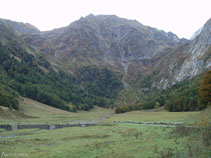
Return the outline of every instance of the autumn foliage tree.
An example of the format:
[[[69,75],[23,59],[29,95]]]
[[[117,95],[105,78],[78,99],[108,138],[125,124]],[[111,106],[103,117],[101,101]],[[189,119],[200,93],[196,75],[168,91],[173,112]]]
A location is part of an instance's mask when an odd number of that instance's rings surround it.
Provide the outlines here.
[[[211,70],[209,70],[204,76],[201,82],[199,91],[200,103],[201,104],[200,108],[204,108],[205,107],[210,103],[211,103]]]

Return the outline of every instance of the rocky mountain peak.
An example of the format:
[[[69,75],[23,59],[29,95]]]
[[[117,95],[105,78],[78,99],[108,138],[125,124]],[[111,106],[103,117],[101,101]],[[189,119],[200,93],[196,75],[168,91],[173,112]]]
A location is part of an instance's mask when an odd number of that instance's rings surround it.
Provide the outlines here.
[[[210,59],[211,51],[211,19],[209,19],[205,24],[205,25],[201,27],[201,30],[199,30],[194,39],[193,38],[189,45],[186,53],[190,53],[189,57],[185,60],[177,74],[175,75],[176,81],[180,81],[188,78],[192,78],[198,74],[199,74],[205,71],[206,70],[211,68],[211,57]]]
[[[38,29],[34,26],[28,23],[16,22],[9,20],[4,19],[0,19],[1,22],[8,27],[12,29],[17,33],[21,34],[38,33],[40,32],[39,29]]]
[[[153,56],[159,49],[168,45],[172,46],[177,44],[180,40],[175,34],[171,33],[166,33],[162,31],[146,26],[145,26],[138,22],[134,20],[129,20],[118,17],[114,15],[101,15],[95,16],[91,14],[73,23],[68,26],[69,33],[69,37],[73,35],[72,29],[74,32],[78,32],[80,34],[81,40],[86,40],[86,38],[95,38],[98,42],[93,43],[98,45],[93,47],[99,47],[100,51],[111,51],[111,55],[116,53],[114,52],[119,52],[121,57],[127,58],[129,54],[129,56],[134,56],[135,59],[138,56]],[[112,51],[113,48],[118,48],[118,50],[116,49]],[[110,50],[104,50],[108,48]]]
[[[203,46],[206,47],[210,45],[211,45],[211,19],[209,19],[205,24],[203,27],[201,27],[200,33],[193,39],[193,43],[199,45],[200,43],[201,47]]]

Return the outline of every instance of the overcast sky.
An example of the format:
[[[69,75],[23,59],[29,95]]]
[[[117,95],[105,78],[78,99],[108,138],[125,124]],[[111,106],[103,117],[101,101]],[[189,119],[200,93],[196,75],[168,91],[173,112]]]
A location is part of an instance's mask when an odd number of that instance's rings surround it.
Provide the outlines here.
[[[211,16],[211,0],[0,0],[0,18],[3,18],[32,24],[42,31],[50,30],[52,29],[69,25],[72,22],[91,13],[95,15],[104,14],[112,14],[116,15],[120,17],[134,20],[135,19],[141,23],[148,26],[155,27],[166,32],[171,31],[176,34],[180,37],[190,38],[194,32],[202,26]]]

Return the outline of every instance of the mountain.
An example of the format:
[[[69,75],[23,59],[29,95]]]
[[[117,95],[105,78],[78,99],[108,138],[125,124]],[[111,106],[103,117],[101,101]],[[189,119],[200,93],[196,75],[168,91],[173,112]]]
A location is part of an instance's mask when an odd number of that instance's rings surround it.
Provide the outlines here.
[[[152,67],[151,71],[149,73],[150,78],[154,78],[151,81],[152,85],[150,86],[159,88],[164,89],[168,88],[177,83],[187,79],[191,79],[198,75],[203,73],[204,72],[205,72],[211,68],[211,41],[210,43],[211,37],[211,32],[210,28],[211,24],[211,20],[208,20],[202,28],[200,32],[195,38],[190,41],[187,41],[177,46],[172,49],[168,49],[165,54],[162,54],[162,57],[158,56],[155,63]]]
[[[187,53],[189,53],[189,57],[185,60],[181,67],[177,72],[175,75],[175,77],[176,81],[180,81],[185,79],[192,78],[198,74],[202,73],[203,72],[211,67],[211,20],[210,18],[202,28],[199,34],[190,42],[189,47]]]
[[[200,27],[191,37],[191,41],[192,40],[201,33],[201,32],[203,28],[204,27]]]
[[[37,93],[32,99],[40,100],[45,103],[45,100],[40,99],[39,92],[44,92],[45,96],[55,97],[66,106],[68,105],[75,106],[79,109],[88,109],[96,105],[105,107],[113,104],[118,97],[123,89],[128,89],[141,92],[141,94],[145,92],[153,93],[155,89],[161,90],[170,88],[175,85],[187,86],[188,83],[190,88],[199,86],[199,80],[195,78],[210,69],[211,65],[211,20],[208,20],[199,32],[195,34],[193,40],[181,39],[171,32],[167,33],[158,29],[144,25],[135,20],[130,20],[118,17],[114,15],[101,15],[95,16],[91,14],[85,17],[82,17],[78,20],[65,27],[44,32],[40,31],[35,27],[29,24],[19,23],[8,20],[0,19],[0,41],[1,51],[8,55],[1,67],[2,74],[8,74],[4,81],[8,84],[10,89],[18,91],[22,95],[28,94],[25,85],[32,85]],[[13,80],[21,84],[24,92],[9,84]],[[6,70],[5,66],[10,58],[11,71]],[[43,80],[29,80],[33,76],[39,76]],[[18,65],[22,68],[19,72],[15,70]],[[27,66],[27,72],[34,72],[24,74],[24,70]],[[57,85],[57,89],[53,90],[53,84]],[[189,82],[192,78],[194,80],[193,85]],[[151,103],[145,105],[153,107]],[[197,92],[197,87],[193,90]],[[123,91],[124,96],[128,96]],[[164,106],[164,101],[160,101]],[[134,94],[138,96],[139,92]],[[154,101],[158,102],[159,99]]]
[[[46,32],[41,32],[36,34],[24,35],[22,37],[29,47],[34,48],[46,56],[49,61],[67,71],[72,73],[76,72],[79,67],[86,65],[95,65],[108,67],[119,74],[126,87],[129,84],[130,80],[134,78],[137,73],[140,69],[144,71],[149,68],[150,69],[156,58],[159,54],[165,53],[188,40],[180,39],[174,34],[170,32],[167,33],[158,29],[142,25],[142,24],[134,20],[129,20],[118,17],[114,15],[101,15],[97,16],[89,15],[83,19],[83,17],[66,27]]]
[[[13,29],[16,33],[21,34],[27,34],[36,33],[40,32],[36,27],[28,23],[16,22],[10,20],[2,19],[0,18],[1,23],[1,27],[4,25],[10,28],[11,29]]]
[[[205,72],[211,68],[211,19],[209,19],[202,28],[200,32],[195,38],[190,41],[180,45],[175,48],[171,51],[170,52],[168,56],[164,56],[161,60],[156,66],[160,68],[160,73],[166,74],[162,77],[163,78],[156,83],[155,81],[153,85],[164,88],[170,87],[176,83],[187,79],[191,79],[198,75],[203,73],[204,72]],[[168,67],[168,69],[165,68]]]
[[[17,23],[15,27],[15,22],[0,20],[0,90],[0,106],[12,107],[13,108],[18,109],[17,104],[17,100],[13,98],[19,95],[33,99],[51,106],[66,110],[74,111],[78,109],[88,110],[96,105],[105,107],[112,103],[112,101],[121,89],[123,86],[118,76],[106,68],[102,68],[101,71],[96,70],[92,67],[89,69],[94,71],[93,75],[97,75],[100,79],[97,79],[95,84],[89,82],[89,76],[80,79],[82,83],[85,78],[88,81],[83,86],[89,88],[84,89],[74,75],[68,74],[56,66],[47,61],[45,56],[40,53],[38,49],[27,46],[22,37],[34,34],[34,32],[26,29],[30,25]],[[96,88],[91,90],[89,84]],[[104,88],[104,91],[100,91],[98,87]],[[20,30],[19,26],[24,28]],[[116,87],[113,91],[112,87]],[[104,95],[105,91],[107,95]],[[83,69],[81,71],[83,74]]]

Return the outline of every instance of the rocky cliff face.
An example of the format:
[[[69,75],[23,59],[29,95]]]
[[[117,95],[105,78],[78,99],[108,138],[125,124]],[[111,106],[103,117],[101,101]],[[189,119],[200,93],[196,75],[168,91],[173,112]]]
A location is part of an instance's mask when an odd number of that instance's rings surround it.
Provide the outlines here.
[[[167,33],[158,29],[142,25],[142,24],[134,20],[129,20],[118,17],[114,15],[100,15],[98,16],[90,15],[84,18],[83,17],[66,27],[45,32],[41,32],[31,25],[18,23],[17,24],[11,23],[9,24],[18,34],[20,38],[30,50],[30,51],[44,54],[52,64],[74,74],[81,67],[89,65],[103,66],[108,68],[115,72],[121,77],[125,87],[132,87],[142,89],[148,89],[155,87],[165,89],[180,81],[191,78],[209,69],[211,65],[211,60],[210,56],[211,52],[211,19],[206,23],[200,33],[191,41],[184,39],[180,39],[174,34],[170,32]]]
[[[182,44],[170,51],[168,56],[164,56],[159,62],[163,62],[157,65],[160,69],[160,73],[162,73],[166,75],[161,75],[162,77],[158,80],[153,82],[153,86],[160,88],[164,88],[165,89],[178,82],[182,81],[186,79],[190,79],[210,69],[211,69],[211,19],[206,22],[206,23],[201,29],[201,30],[196,33],[191,41],[187,42],[184,44]],[[167,68],[162,68],[162,67],[166,67]]]
[[[206,70],[207,69],[211,68],[211,18],[202,28],[202,29],[198,35],[191,41],[187,53],[189,53],[189,56],[184,62],[178,71],[176,72],[174,77],[176,81],[180,81],[185,79],[192,78],[198,74],[199,74]]]

